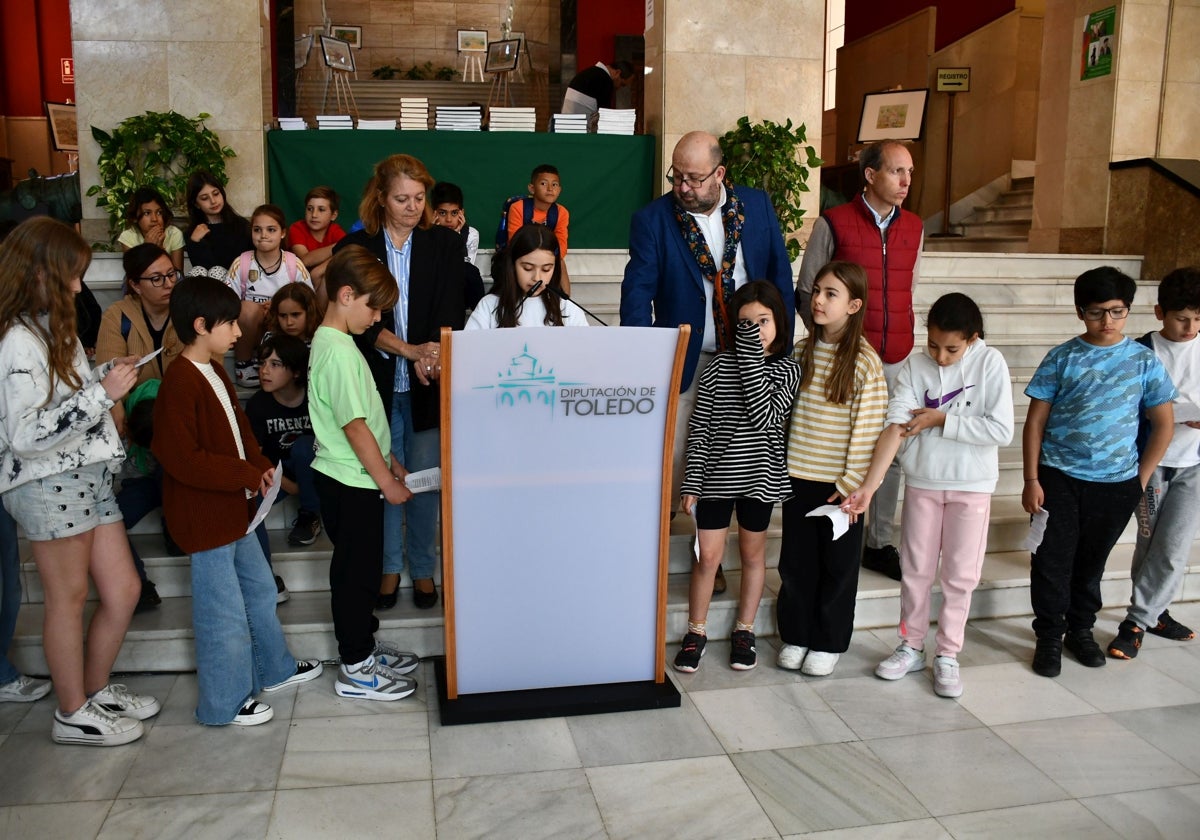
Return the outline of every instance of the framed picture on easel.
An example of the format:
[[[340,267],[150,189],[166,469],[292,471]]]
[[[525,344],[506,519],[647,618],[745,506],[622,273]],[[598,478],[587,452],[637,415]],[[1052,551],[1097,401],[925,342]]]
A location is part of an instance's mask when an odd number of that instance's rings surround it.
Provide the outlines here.
[[[328,36],[322,35],[320,40],[324,62],[332,70],[350,73],[356,70],[355,61],[350,42]]]
[[[521,40],[509,39],[507,40],[493,41],[488,44],[485,72],[490,73],[505,73],[516,69],[519,57]]]
[[[77,126],[76,106],[72,104],[46,101],[44,104],[51,132],[52,142],[56,150],[62,152],[79,153]]]

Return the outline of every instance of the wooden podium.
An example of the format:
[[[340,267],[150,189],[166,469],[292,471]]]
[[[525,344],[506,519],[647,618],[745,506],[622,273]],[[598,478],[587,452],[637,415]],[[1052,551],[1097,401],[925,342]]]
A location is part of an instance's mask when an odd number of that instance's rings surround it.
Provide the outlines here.
[[[436,663],[442,725],[679,706],[679,693],[664,675],[670,480],[675,411],[689,330],[655,328],[545,328],[442,332],[442,499],[446,655]]]

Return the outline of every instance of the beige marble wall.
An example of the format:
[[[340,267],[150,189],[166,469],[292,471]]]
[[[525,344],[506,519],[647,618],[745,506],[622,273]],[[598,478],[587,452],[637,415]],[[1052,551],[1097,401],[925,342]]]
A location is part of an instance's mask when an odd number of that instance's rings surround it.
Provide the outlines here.
[[[96,165],[99,149],[91,138],[88,125],[110,130],[125,118],[146,111],[174,110],[190,117],[202,112],[212,114],[206,123],[238,156],[227,163],[230,200],[243,214],[262,201],[266,190],[262,131],[263,101],[262,31],[258,4],[241,0],[210,0],[204,4],[157,0],[71,0],[71,12],[80,134],[80,168],[83,191],[97,182]],[[85,221],[105,218],[92,199],[84,199]],[[85,232],[103,237],[104,225],[91,224]]]
[[[1195,47],[1200,41],[1200,0],[1173,0],[1170,7],[1169,36],[1159,141],[1159,156],[1171,158],[1200,158],[1200,109],[1196,106],[1200,99],[1200,51]]]
[[[666,169],[673,146],[686,132],[703,129],[719,135],[735,127],[739,116],[806,125],[809,144],[820,148],[822,119],[824,0],[656,0],[654,26],[646,35],[647,64],[654,70],[646,79],[646,127],[661,139],[660,172]],[[813,173],[805,203],[808,217],[815,217],[818,209],[817,173]]]

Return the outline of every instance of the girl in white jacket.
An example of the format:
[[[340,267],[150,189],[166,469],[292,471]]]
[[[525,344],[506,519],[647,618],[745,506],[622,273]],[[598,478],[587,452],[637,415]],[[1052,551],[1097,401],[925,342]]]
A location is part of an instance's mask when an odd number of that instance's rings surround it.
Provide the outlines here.
[[[979,581],[986,547],[991,495],[998,479],[998,447],[1011,442],[1014,426],[1011,386],[1007,364],[1000,352],[985,345],[981,312],[973,300],[958,292],[939,297],[928,314],[928,354],[911,354],[900,372],[889,405],[887,424],[878,441],[864,485],[849,496],[842,508],[855,516],[863,514],[897,452],[905,477],[905,497],[902,514],[900,647],[876,668],[877,677],[894,681],[926,667],[925,640],[929,625],[931,589],[938,576],[944,599],[939,613],[934,666],[934,691],[941,697],[958,697],[963,693],[956,654],[961,650],[972,594]]]

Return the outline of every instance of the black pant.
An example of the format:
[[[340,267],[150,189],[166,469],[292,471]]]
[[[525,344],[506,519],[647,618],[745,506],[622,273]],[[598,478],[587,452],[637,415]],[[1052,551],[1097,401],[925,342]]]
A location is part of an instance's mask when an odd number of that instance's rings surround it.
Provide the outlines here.
[[[1074,478],[1059,470],[1040,465],[1039,480],[1044,494],[1043,507],[1048,513],[1047,527],[1041,544],[1032,557],[1030,595],[1034,613],[1033,630],[1038,638],[1061,638],[1065,632],[1092,628],[1102,603],[1100,584],[1109,553],[1128,522],[1142,494],[1138,477],[1115,483],[1092,482]]]
[[[782,504],[783,530],[779,569],[782,584],[777,603],[777,619],[781,641],[821,652],[841,653],[848,649],[852,633],[863,535],[863,524],[861,519],[838,540],[833,540],[831,521],[826,517],[806,517],[809,511],[824,504],[837,491],[834,484],[791,478],[793,497]]]
[[[322,473],[314,471],[315,482],[321,505],[321,514],[325,530],[334,546],[331,558],[329,577],[332,613],[341,661],[348,665],[363,661],[371,655],[375,647],[373,612],[379,591],[382,568],[384,503],[377,488],[367,489],[347,486]]]

